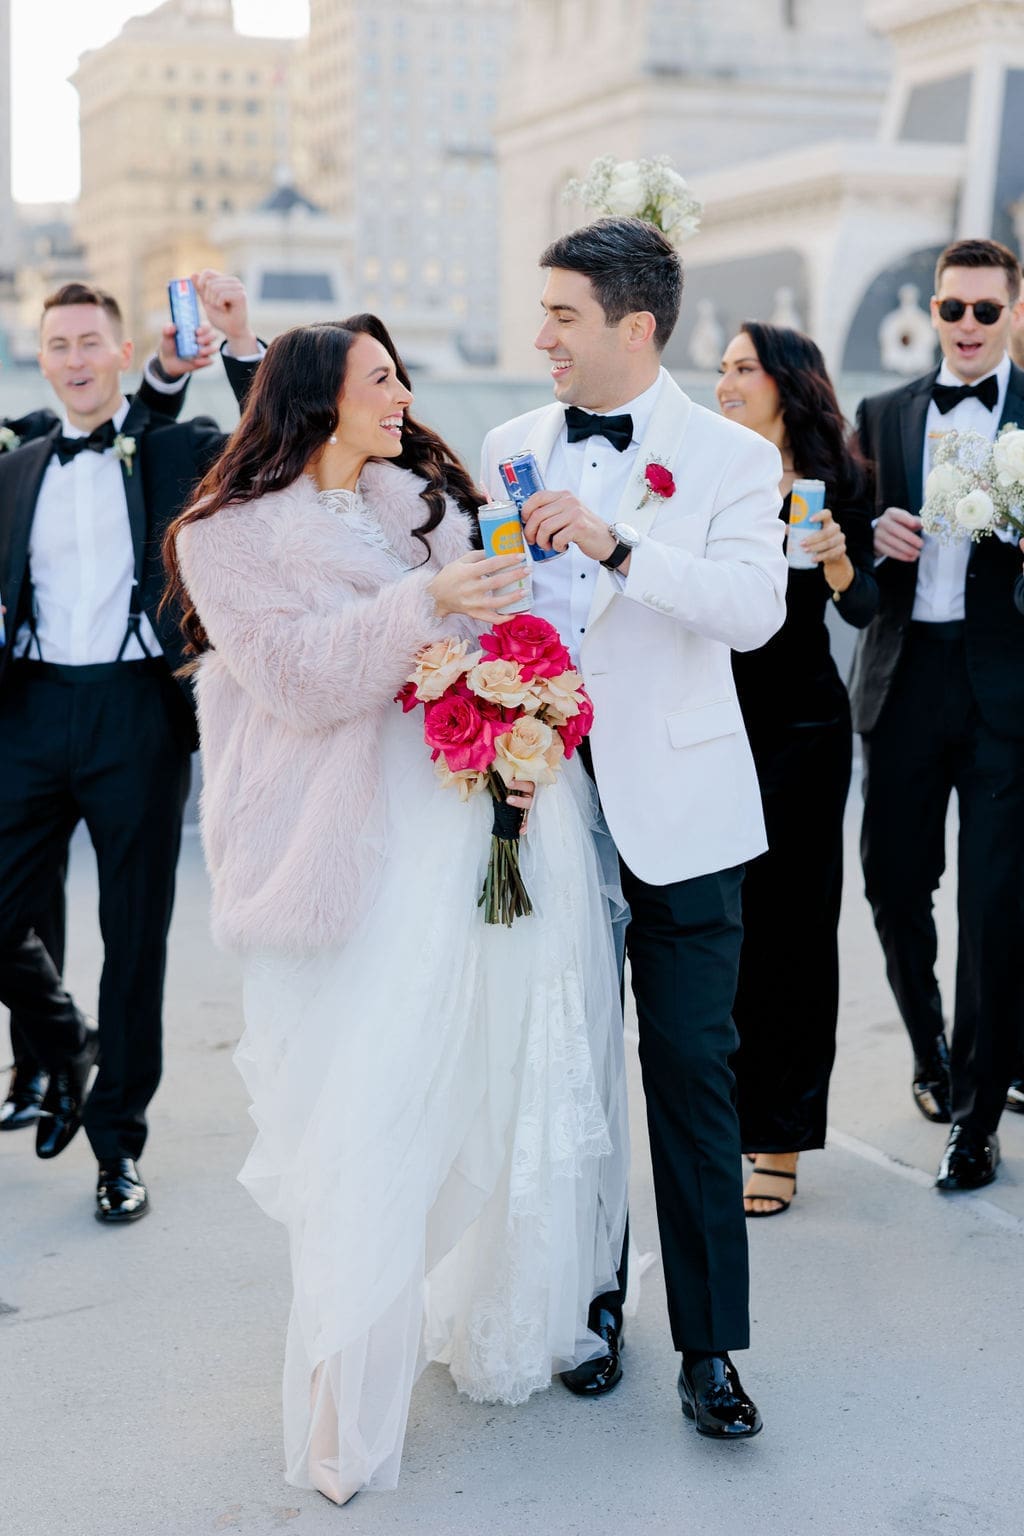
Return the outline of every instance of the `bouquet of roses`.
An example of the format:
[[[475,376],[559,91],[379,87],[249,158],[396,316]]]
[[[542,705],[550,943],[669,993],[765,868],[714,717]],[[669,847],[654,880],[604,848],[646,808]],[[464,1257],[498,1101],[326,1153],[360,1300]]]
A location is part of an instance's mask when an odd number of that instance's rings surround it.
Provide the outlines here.
[[[698,231],[704,204],[692,193],[684,178],[673,169],[667,156],[617,162],[614,156],[606,155],[594,159],[585,180],[572,179],[567,185],[563,195],[566,203],[576,200],[604,215],[636,217],[657,226],[677,247]]]
[[[985,535],[1005,529],[1024,536],[1024,430],[1007,423],[992,443],[976,432],[952,430],[945,432],[935,446],[932,468],[925,485],[925,500],[921,512],[923,530],[945,542],[966,536],[976,541]]]
[[[407,713],[420,704],[424,711],[424,738],[443,784],[456,788],[463,800],[486,790],[492,797],[494,814],[488,867],[480,900],[486,923],[511,925],[516,916],[529,915],[533,910],[519,870],[519,836],[524,812],[506,802],[511,780],[523,780],[539,785],[553,782],[564,760],[570,757],[591,728],[593,708],[555,628],[541,618],[524,613],[503,621],[479,637],[479,649],[471,652],[467,640],[444,639],[427,646],[418,654],[416,669],[395,698]]]

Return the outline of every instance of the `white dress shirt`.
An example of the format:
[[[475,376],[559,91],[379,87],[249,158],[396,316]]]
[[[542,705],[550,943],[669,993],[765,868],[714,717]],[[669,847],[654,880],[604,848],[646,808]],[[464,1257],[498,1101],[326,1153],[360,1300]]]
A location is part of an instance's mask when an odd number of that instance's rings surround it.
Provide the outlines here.
[[[918,560],[918,572],[912,616],[913,621],[932,623],[963,620],[965,612],[965,584],[972,543],[966,535],[945,544],[923,533],[924,545]],[[937,439],[950,430],[975,432],[993,442],[996,437],[1005,401],[1010,374],[1010,358],[1005,354],[994,372],[999,388],[997,404],[989,411],[978,398],[965,399],[943,415],[934,401],[930,402],[926,419],[922,484],[926,483],[932,464],[932,455]],[[936,382],[957,387],[964,382],[956,376],[944,359]]]
[[[63,466],[54,454],[41,481],[30,538],[29,563],[35,601],[37,647],[27,623],[19,629],[15,654],[62,665],[79,666],[116,661],[126,634],[134,572],[134,553],[121,463],[110,448],[101,453],[83,450]],[[147,615],[142,614],[140,627],[146,652],[133,634],[120,659],[127,661],[163,654]],[[119,432],[128,414],[129,402],[123,399],[112,421]],[[62,432],[69,437],[89,435],[65,421]],[[137,462],[132,472],[141,473]]]
[[[643,394],[612,412],[594,414],[633,416],[633,437],[628,447],[621,452],[604,438],[596,435],[570,445],[564,424],[555,444],[544,476],[547,489],[570,491],[593,513],[611,524],[635,464],[636,456],[654,410],[662,383],[661,374]],[[556,627],[570,652],[575,666],[579,664],[579,648],[587,624],[599,565],[572,543],[564,556],[532,564],[533,611]]]

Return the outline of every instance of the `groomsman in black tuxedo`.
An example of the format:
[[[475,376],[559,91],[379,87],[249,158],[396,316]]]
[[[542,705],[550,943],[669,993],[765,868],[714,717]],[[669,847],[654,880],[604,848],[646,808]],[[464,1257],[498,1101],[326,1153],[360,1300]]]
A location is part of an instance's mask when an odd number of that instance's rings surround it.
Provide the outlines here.
[[[947,247],[938,260],[931,311],[943,354],[942,366],[919,380],[861,403],[857,417],[861,448],[877,466],[875,542],[880,614],[860,638],[851,688],[854,726],[863,735],[865,772],[862,853],[865,880],[892,987],[914,1051],[913,1098],[928,1120],[953,1124],[935,1183],[942,1190],[976,1189],[994,1180],[999,1159],[996,1130],[1012,1077],[1024,1006],[1020,948],[1024,886],[1024,618],[1013,601],[1020,556],[1014,539],[993,536],[944,544],[922,533],[919,513],[934,440],[949,429],[976,431],[991,440],[1005,422],[1024,426],[1024,374],[1006,354],[1012,318],[1020,299],[1021,271],[1014,253],[992,240],[968,240]],[[937,946],[932,901],[943,871],[947,806],[955,788],[959,808],[957,977],[951,1050],[947,1046],[935,965]]]
[[[174,325],[166,326],[162,358],[155,356],[147,362],[137,396],[149,409],[176,421],[183,405],[188,374],[211,365],[215,350],[213,329],[204,323],[196,333],[200,348],[195,358],[187,360],[178,359],[173,345]],[[24,1129],[37,1124],[49,1079],[43,1063],[34,1056],[20,1019],[14,1014],[10,1024],[13,1065],[7,1095],[0,1105],[0,1132]],[[38,914],[33,925],[59,972],[63,970],[65,943],[64,869],[62,869],[45,910]],[[50,409],[41,409],[20,418],[3,420],[7,452],[53,430],[60,420]]]
[[[158,613],[164,581],[160,550],[162,534],[223,444],[223,435],[208,417],[177,424],[140,397],[125,399],[120,381],[133,353],[113,297],[75,282],[47,299],[41,321],[40,368],[64,407],[64,417],[0,458],[0,586],[6,607],[7,640],[0,655],[0,1000],[8,1006],[51,1079],[37,1127],[37,1155],[56,1157],[83,1123],[99,1165],[96,1215],[105,1222],[131,1222],[148,1211],[148,1195],[135,1164],[146,1138],[146,1108],[160,1078],[162,991],[181,825],[196,734],[190,692],[173,677],[183,658],[175,615]],[[86,822],[97,856],[104,953],[96,1031],[89,1027],[34,928],[59,882],[68,839],[80,819]],[[207,271],[196,279],[209,321],[226,335],[224,362],[237,396],[243,399],[261,350],[250,329],[244,291],[236,279]],[[165,338],[150,387],[180,388],[186,371]],[[98,1056],[101,1067],[87,1101],[88,1078]]]

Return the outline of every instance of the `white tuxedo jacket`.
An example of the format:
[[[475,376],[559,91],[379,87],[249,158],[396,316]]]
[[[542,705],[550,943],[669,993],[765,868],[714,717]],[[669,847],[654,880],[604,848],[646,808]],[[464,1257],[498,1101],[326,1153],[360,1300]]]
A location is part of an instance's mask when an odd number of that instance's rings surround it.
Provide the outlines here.
[[[780,509],[781,460],[775,447],[755,433],[695,404],[663,373],[663,386],[624,495],[610,520],[628,523],[642,535],[624,580],[600,569],[581,651],[581,668],[596,711],[591,741],[596,778],[608,825],[627,867],[648,884],[663,885],[732,867],[759,855],[767,846],[758,784],[733,681],[729,651],[761,647],[784,622],[787,574]],[[520,450],[533,450],[543,475],[564,420],[564,406],[554,403],[491,430],[484,443],[482,477],[495,499],[502,498],[497,462]],[[668,500],[651,496],[643,506],[644,470],[653,459],[670,468],[677,488]]]

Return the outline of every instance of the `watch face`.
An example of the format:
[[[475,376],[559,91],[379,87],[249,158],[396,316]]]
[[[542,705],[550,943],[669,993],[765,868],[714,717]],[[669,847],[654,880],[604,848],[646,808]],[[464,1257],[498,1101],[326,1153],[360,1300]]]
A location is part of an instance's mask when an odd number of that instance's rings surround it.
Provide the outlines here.
[[[620,542],[632,546],[637,545],[640,541],[640,534],[631,526],[624,523],[617,523],[612,526],[611,531]]]

